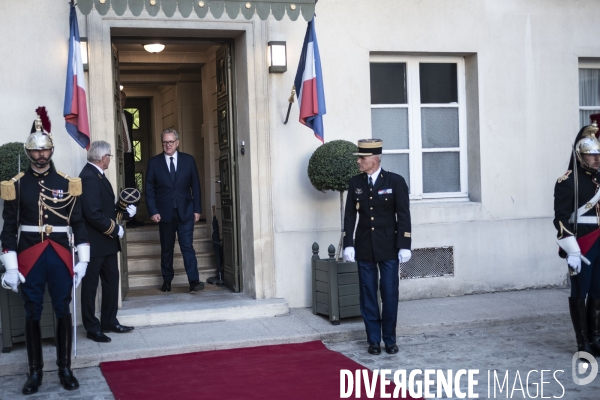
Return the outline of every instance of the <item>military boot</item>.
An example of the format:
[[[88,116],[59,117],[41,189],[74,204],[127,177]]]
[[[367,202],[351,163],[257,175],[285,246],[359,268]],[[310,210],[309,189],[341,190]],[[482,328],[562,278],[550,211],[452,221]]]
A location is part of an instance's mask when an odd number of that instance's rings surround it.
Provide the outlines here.
[[[32,319],[25,319],[25,335],[28,359],[29,369],[28,378],[22,389],[22,393],[25,395],[33,394],[37,392],[42,383],[43,373],[43,361],[41,337],[40,321],[36,321]]]
[[[71,369],[72,334],[72,326],[71,315],[58,319],[58,322],[56,338],[57,344],[57,356],[58,376],[63,387],[67,390],[74,390],[79,388],[79,381],[75,378]]]
[[[587,314],[585,299],[575,298],[569,298],[569,308],[573,326],[575,331],[578,351],[584,351],[590,354],[594,354],[588,337]]]
[[[589,337],[594,356],[600,357],[600,299],[588,298],[587,303],[587,318],[589,333]]]

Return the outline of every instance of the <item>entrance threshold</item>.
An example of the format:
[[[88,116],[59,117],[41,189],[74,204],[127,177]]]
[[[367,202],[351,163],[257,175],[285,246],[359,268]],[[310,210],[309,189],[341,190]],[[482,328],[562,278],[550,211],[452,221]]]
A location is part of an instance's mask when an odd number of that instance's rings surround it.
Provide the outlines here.
[[[190,293],[182,288],[174,287],[172,292],[163,293],[156,289],[156,294],[147,294],[137,297],[128,297],[123,300],[122,307],[118,312],[117,317],[122,325],[138,327],[147,326],[154,326],[215,321],[225,321],[277,316],[290,313],[287,300],[281,299],[256,300],[243,293],[233,293],[227,289],[208,284],[206,284],[205,289],[195,293]]]

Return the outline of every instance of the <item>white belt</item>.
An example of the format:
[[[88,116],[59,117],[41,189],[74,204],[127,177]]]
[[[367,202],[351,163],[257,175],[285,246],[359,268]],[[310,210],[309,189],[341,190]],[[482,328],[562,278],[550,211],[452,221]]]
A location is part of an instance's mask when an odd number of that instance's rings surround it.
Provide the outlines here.
[[[53,233],[68,233],[68,226],[59,226],[45,225],[41,226],[25,225],[20,225],[21,232],[26,232],[41,233],[43,232],[48,234]]]
[[[580,207],[579,207],[577,211],[578,223],[587,223],[585,222],[579,222],[579,218],[580,218],[587,212],[595,206],[600,200],[600,189],[587,203]],[[575,212],[571,214],[570,222],[573,222]]]
[[[579,218],[578,216],[577,223],[580,224],[598,224],[599,220],[598,217],[594,216],[580,216]],[[570,223],[574,223],[573,218],[572,216],[569,220]]]

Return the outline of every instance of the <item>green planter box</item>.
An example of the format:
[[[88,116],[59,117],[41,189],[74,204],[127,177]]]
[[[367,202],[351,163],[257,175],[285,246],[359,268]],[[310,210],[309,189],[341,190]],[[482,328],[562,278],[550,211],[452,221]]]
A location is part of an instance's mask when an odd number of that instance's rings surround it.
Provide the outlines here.
[[[25,324],[25,312],[24,303],[20,293],[15,293],[11,290],[7,290],[0,287],[0,318],[2,325],[2,352],[6,353],[10,352],[14,343],[25,342],[24,330]],[[41,333],[43,338],[55,338],[55,320],[51,300],[46,287],[41,322]],[[5,272],[4,266],[0,263],[0,275]]]
[[[313,314],[318,314],[327,315],[331,323],[338,326],[341,318],[360,316],[360,292],[358,274],[358,268],[356,262],[346,262],[336,261],[334,257],[335,249],[331,244],[328,249],[329,255],[329,259],[320,259],[318,255],[319,247],[317,243],[313,243],[312,271],[312,277],[313,283],[312,288]]]

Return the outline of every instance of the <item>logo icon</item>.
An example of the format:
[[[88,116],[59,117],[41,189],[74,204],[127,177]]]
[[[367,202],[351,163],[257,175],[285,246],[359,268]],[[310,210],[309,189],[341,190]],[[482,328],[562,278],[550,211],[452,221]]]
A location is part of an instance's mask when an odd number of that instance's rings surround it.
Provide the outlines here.
[[[574,383],[581,386],[586,385],[592,382],[598,374],[598,364],[594,356],[586,352],[581,351],[574,354],[572,360],[572,375]],[[579,377],[585,374],[589,369],[589,375],[585,377]]]

